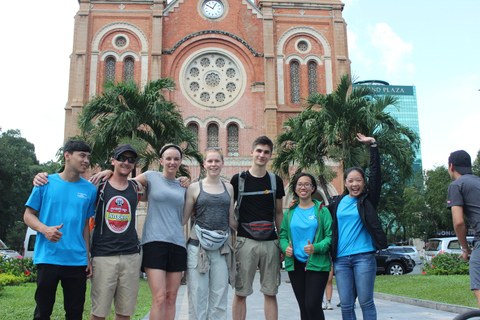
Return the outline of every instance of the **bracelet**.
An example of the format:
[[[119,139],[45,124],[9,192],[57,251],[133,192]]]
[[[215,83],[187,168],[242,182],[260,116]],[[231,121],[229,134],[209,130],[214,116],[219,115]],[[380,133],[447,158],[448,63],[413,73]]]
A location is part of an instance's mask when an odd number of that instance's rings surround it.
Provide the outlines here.
[[[470,248],[464,249],[462,247],[462,250],[461,248],[462,252],[468,252],[472,250]]]
[[[376,146],[377,144],[377,142],[375,141],[371,143],[370,142],[370,146]]]

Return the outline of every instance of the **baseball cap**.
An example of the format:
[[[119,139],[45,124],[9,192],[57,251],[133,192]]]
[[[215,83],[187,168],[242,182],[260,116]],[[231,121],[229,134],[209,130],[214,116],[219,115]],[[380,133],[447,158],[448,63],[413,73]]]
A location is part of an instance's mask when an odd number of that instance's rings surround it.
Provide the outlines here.
[[[448,162],[449,164],[453,164],[455,170],[462,175],[465,174],[472,174],[471,162],[471,158],[470,156],[466,151],[462,150],[457,150],[459,151],[452,152],[449,157]]]
[[[124,144],[117,147],[114,152],[114,157],[112,158],[117,159],[118,157],[118,156],[125,152],[132,152],[136,159],[138,156],[136,150],[129,144]]]

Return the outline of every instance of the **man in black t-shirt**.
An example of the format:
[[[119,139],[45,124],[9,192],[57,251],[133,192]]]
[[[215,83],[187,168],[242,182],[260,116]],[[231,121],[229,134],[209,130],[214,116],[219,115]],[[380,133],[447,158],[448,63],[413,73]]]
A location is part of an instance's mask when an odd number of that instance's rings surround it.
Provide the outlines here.
[[[138,197],[139,189],[135,181],[127,179],[134,168],[137,156],[135,149],[130,144],[125,144],[116,148],[112,162],[114,168],[113,175],[105,182],[99,185],[99,193],[95,215],[95,226],[92,232],[92,241],[91,250],[93,274],[91,281],[91,293],[92,309],[91,320],[97,320],[104,319],[110,314],[112,302],[114,300],[116,319],[128,319],[134,314],[139,285],[139,274],[141,261],[138,237],[135,227],[135,213],[139,198]]]
[[[253,160],[252,167],[241,176],[245,179],[244,193],[259,191],[265,192],[260,194],[242,196],[238,219],[239,223],[236,244],[237,277],[235,287],[235,295],[232,308],[233,320],[242,320],[246,318],[246,297],[253,293],[252,284],[258,267],[261,274],[261,291],[265,297],[264,310],[265,318],[274,320],[278,318],[278,309],[276,296],[280,282],[280,251],[277,232],[274,230],[269,234],[262,236],[248,230],[257,229],[271,230],[270,226],[273,222],[279,231],[283,217],[282,199],[285,194],[283,182],[281,178],[275,175],[276,183],[276,194],[266,192],[272,189],[271,179],[266,167],[268,162],[272,158],[273,143],[268,137],[263,136],[256,139],[253,144],[251,153]],[[231,183],[234,188],[234,198],[238,201],[239,189],[239,173],[231,178]]]

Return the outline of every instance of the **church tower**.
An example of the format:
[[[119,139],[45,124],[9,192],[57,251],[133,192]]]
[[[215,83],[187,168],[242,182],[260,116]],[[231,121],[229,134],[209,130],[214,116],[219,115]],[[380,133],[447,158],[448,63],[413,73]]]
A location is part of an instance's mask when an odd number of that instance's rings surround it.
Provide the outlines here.
[[[282,130],[282,123],[302,111],[302,99],[313,93],[329,93],[333,91],[340,76],[351,71],[347,48],[346,24],[342,17],[343,3],[337,0],[174,0],[167,2],[159,0],[79,0],[79,10],[75,18],[75,33],[71,60],[69,93],[65,113],[65,138],[79,133],[76,122],[83,105],[93,95],[101,91],[105,79],[120,81],[132,79],[141,84],[163,77],[171,77],[176,82],[176,90],[167,94],[166,98],[177,103],[183,114],[185,125],[198,134],[200,151],[211,145],[222,147],[226,160],[223,174],[229,177],[251,165],[251,144],[256,137],[267,134],[273,141]]]

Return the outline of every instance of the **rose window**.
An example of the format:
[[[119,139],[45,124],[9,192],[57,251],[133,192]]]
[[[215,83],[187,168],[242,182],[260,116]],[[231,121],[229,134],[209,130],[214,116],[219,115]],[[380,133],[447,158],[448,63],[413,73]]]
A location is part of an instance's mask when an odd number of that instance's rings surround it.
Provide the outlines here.
[[[181,82],[182,90],[187,98],[194,104],[204,107],[222,107],[238,100],[245,89],[246,74],[244,70],[240,68],[237,61],[226,54],[215,52],[202,53],[191,59],[182,67],[183,81]]]
[[[191,90],[195,92],[199,90],[199,84],[197,82],[194,82],[190,83],[190,90]]]
[[[200,62],[201,66],[204,67],[209,67],[210,63],[210,60],[207,58],[202,58]]]
[[[217,74],[212,72],[212,73],[207,74],[206,77],[205,81],[209,86],[214,87],[218,86],[220,82],[220,76]]]
[[[222,58],[217,58],[215,63],[217,67],[219,67],[220,68],[225,66],[225,60]]]
[[[236,89],[236,85],[233,83],[231,82],[227,84],[226,87],[227,91],[232,92],[234,92]]]
[[[194,77],[198,76],[199,74],[199,69],[194,67],[190,69],[190,75]]]
[[[207,92],[202,92],[200,96],[201,101],[206,102],[210,100],[210,94]]]
[[[231,68],[230,68],[228,69],[227,69],[226,73],[229,78],[233,78],[236,74],[236,73],[235,69]]]
[[[215,97],[218,102],[223,102],[225,99],[225,94],[221,92],[220,92],[216,94]]]

